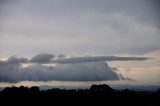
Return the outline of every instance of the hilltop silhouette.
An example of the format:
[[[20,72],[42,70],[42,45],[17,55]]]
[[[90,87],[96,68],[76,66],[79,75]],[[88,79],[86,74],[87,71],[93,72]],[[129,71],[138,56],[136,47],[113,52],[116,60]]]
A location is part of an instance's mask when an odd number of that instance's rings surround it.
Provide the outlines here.
[[[126,89],[121,91],[115,90],[110,87],[111,86],[106,85],[102,84],[104,85],[93,85],[88,89],[74,89],[68,90],[55,88],[44,91],[45,90],[40,90],[39,87],[34,86],[30,88],[22,86],[18,87],[8,87],[4,89],[4,90],[0,92],[0,100],[6,104],[7,103],[17,104],[22,102],[29,105],[32,104],[45,104],[43,105],[49,104],[53,104],[78,105],[86,105],[84,104],[93,105],[111,104],[114,105],[124,105],[128,106],[132,105],[157,106],[160,104],[159,102],[160,94],[160,89],[157,91],[152,93],[150,92],[137,92]]]

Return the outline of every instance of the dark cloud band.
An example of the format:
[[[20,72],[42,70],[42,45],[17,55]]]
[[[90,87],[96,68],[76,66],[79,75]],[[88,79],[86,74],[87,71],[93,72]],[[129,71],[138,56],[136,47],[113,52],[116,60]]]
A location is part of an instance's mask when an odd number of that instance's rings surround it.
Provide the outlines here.
[[[66,58],[58,59],[54,59],[50,62],[57,63],[64,63],[62,64],[69,63],[82,63],[89,62],[104,61],[140,61],[148,59],[149,58],[143,57],[124,57],[110,56],[95,56],[93,57],[76,57]]]
[[[57,57],[51,54],[39,54],[30,59],[25,58],[21,58],[14,56],[10,57],[8,60],[4,61],[0,61],[0,82],[9,82],[30,81],[50,81],[54,80],[63,81],[95,81],[114,80],[118,80],[122,79],[125,80],[123,76],[116,73],[113,69],[109,67],[105,61],[130,61],[128,60],[135,61],[139,61],[144,60],[149,58],[141,57],[127,57],[107,56],[97,56],[91,57],[93,56],[83,57],[73,57],[67,58],[64,56]],[[29,66],[25,67],[21,66],[24,64],[30,64]],[[54,66],[55,65],[48,66],[45,64],[57,64]]]
[[[19,63],[15,64],[6,63],[1,61],[0,64],[0,82],[10,82],[29,81],[50,81],[54,80],[63,81],[95,81],[114,80],[118,80],[120,79],[117,73],[112,70],[105,62],[94,62],[86,63],[68,64],[58,64],[55,66],[45,66],[41,64],[33,64],[27,67],[22,67]]]

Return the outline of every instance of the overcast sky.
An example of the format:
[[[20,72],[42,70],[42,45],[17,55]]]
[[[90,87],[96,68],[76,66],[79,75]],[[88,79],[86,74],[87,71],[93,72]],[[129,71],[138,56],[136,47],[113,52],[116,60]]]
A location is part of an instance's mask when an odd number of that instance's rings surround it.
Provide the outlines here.
[[[160,56],[160,4],[159,0],[0,0],[0,86],[4,86],[4,82],[17,82],[23,85],[33,85],[34,82],[39,83],[39,81],[71,81],[72,83],[75,81],[83,81],[86,83],[89,81],[114,81],[121,81],[118,83],[123,84],[124,80],[128,84],[135,84],[160,85],[160,64],[160,58],[155,58]],[[22,81],[32,81],[28,84]],[[123,57],[123,56],[132,55],[131,57]],[[55,84],[51,82],[51,86]],[[147,58],[149,57],[155,57],[153,58]],[[1,59],[6,59],[5,61]],[[58,82],[57,84],[62,84]]]
[[[91,54],[104,54],[108,55],[121,54],[144,54],[149,52],[156,51],[160,49],[160,29],[160,17],[159,4],[158,0],[13,0],[1,0],[0,5],[0,53],[1,57],[14,55],[31,56],[41,53],[66,54],[68,55]]]

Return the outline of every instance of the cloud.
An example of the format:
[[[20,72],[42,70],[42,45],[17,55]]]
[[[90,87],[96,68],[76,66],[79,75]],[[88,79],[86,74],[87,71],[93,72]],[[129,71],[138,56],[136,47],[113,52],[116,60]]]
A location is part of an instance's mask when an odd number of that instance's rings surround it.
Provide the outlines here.
[[[131,81],[135,81],[135,80],[131,78],[125,77],[121,74],[118,74],[120,79],[125,80]]]
[[[64,81],[65,80],[70,80],[75,81],[73,80],[82,81],[94,81],[111,80],[119,80],[119,78],[117,74],[117,73],[114,72],[107,64],[108,63],[101,61],[103,62],[95,62],[85,63],[69,64],[58,64],[55,68],[55,69],[59,74],[63,73],[65,77]]]
[[[46,63],[50,62],[51,59],[55,57],[53,54],[49,54],[45,53],[43,54],[39,54],[35,56],[30,59],[30,62],[41,63]]]
[[[65,58],[66,56],[62,54],[61,54],[56,57],[58,58]]]
[[[71,64],[76,63],[86,63],[91,62],[106,61],[142,61],[147,59],[151,59],[147,57],[129,57],[113,56],[86,56],[82,57],[84,56],[80,57],[68,57],[64,55],[60,55],[56,56],[52,54],[39,54],[35,56],[30,59],[15,56],[11,56],[6,62],[13,63],[42,63],[40,64],[46,63],[44,64],[53,63],[66,64],[73,63]]]
[[[15,56],[11,56],[8,60],[4,61],[0,61],[0,82],[9,82],[30,81],[50,81],[54,80],[63,81],[94,81],[115,80],[121,80],[119,79],[125,80],[129,80],[129,78],[126,78],[116,72],[115,69],[110,68],[106,62],[104,61],[139,61],[144,60],[149,58],[141,57],[128,57],[108,56],[97,56],[77,57],[73,57],[67,58],[65,55],[55,56],[51,54],[39,54],[30,59]],[[26,64],[31,64],[26,67],[22,67]],[[47,65],[49,64],[56,64],[54,65]]]
[[[1,53],[7,55],[7,56],[18,53],[28,55],[32,55],[33,53],[50,52],[54,52],[68,54],[87,54],[91,53],[104,54],[109,54],[134,53],[141,54],[153,50],[160,49],[159,43],[160,41],[160,31],[158,26],[160,26],[159,21],[160,17],[159,13],[159,9],[155,9],[155,7],[159,7],[157,3],[149,2],[145,0],[136,1],[126,0],[117,1],[115,0],[79,0],[81,1],[75,0],[57,0],[53,1],[49,0],[37,0],[33,2],[32,0],[22,1],[14,1],[9,0],[9,2],[1,3],[0,6],[1,13],[0,16],[1,29],[0,36],[1,41],[0,48],[2,48]]]
[[[19,63],[27,63],[28,61],[28,59],[26,58],[19,57],[15,56],[11,56],[6,62],[14,64]]]
[[[139,61],[149,59],[145,57],[124,57],[110,56],[95,56],[93,57],[89,56],[87,57],[76,57],[66,58],[58,59],[54,59],[50,62],[57,63],[62,63],[60,64],[70,63],[82,63],[89,62],[104,61]]]
[[[56,66],[47,66],[40,64],[33,64],[27,67],[22,67],[20,63],[12,64],[7,62],[1,61],[0,62],[0,82],[10,82],[29,81],[50,81],[54,80],[63,81],[94,81],[113,80],[118,80],[120,79],[117,73],[112,70],[107,64],[106,62],[94,62],[86,63],[68,64],[56,64]]]
[[[21,73],[20,69],[19,71],[20,63],[14,63],[14,64],[9,62],[1,61],[0,62],[0,82],[16,82],[19,77],[22,77],[20,73]]]

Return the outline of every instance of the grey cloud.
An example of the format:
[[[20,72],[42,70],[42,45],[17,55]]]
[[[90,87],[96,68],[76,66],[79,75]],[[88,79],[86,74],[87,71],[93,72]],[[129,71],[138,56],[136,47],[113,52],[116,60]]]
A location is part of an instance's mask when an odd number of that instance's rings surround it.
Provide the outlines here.
[[[113,80],[118,80],[120,79],[117,73],[112,70],[105,62],[94,62],[86,63],[68,64],[57,64],[55,67],[51,66],[45,66],[41,64],[32,64],[32,65],[25,68],[20,65],[19,63],[15,64],[5,63],[7,62],[0,61],[0,82],[10,82],[29,81],[50,81],[54,80],[65,81],[94,81]]]
[[[12,56],[7,60],[4,62],[11,63],[43,63],[41,64],[46,63],[44,64],[51,63],[59,63],[63,64],[74,63],[86,63],[90,62],[105,61],[142,61],[147,59],[151,59],[147,57],[129,57],[113,56],[91,56],[75,57],[67,57],[64,55],[60,55],[56,56],[52,54],[47,54],[47,53],[45,54],[39,54],[35,56],[30,59],[24,58],[21,57],[21,58],[14,56]]]
[[[121,80],[119,79],[126,80],[133,80],[131,79],[123,77],[121,74],[116,73],[116,68],[111,69],[105,61],[139,61],[144,60],[149,58],[141,57],[128,57],[108,56],[95,56],[77,57],[73,57],[67,58],[67,57],[63,55],[57,56],[57,57],[51,54],[39,54],[30,59],[31,60],[24,58],[19,58],[15,56],[11,56],[8,60],[4,61],[0,61],[0,82],[9,82],[30,81],[50,81],[54,80],[65,81],[93,81],[114,80]],[[24,64],[28,63],[32,64],[27,67],[22,67],[21,63],[25,63]],[[57,65],[53,66],[47,66],[43,63],[47,64],[51,63],[55,63]]]
[[[0,20],[1,24],[1,31],[0,36],[2,36],[0,40],[1,40],[0,48],[2,48],[2,53],[8,55],[17,54],[17,52],[21,54],[31,55],[33,53],[46,51],[47,52],[54,52],[68,54],[73,54],[78,53],[78,54],[91,52],[99,54],[106,54],[133,53],[143,53],[154,50],[160,49],[159,44],[159,38],[160,40],[159,31],[159,22],[160,17],[159,12],[159,3],[154,0],[141,0],[137,1],[133,0],[119,0],[121,1],[113,0],[66,0],[41,0],[13,1],[8,2],[0,6],[1,10],[0,18],[4,18]]]
[[[111,69],[115,71],[120,71],[118,69],[114,67],[114,68]]]
[[[135,81],[135,80],[131,78],[125,77],[121,74],[119,73],[118,75],[121,80],[122,80]],[[114,70],[116,72],[120,71],[117,69],[119,68],[114,67],[114,68],[111,69]],[[128,68],[127,70],[129,70]]]
[[[61,54],[56,57],[58,58],[65,58],[66,56],[62,54]]]
[[[18,77],[19,80],[19,77],[22,77],[20,73],[22,72],[20,70],[19,72],[20,63],[15,63],[15,64],[3,61],[0,61],[0,82],[16,82]]]
[[[55,57],[53,54],[42,53],[44,54],[39,54],[35,56],[30,59],[30,62],[41,63],[49,63],[51,59]]]
[[[117,74],[118,73],[116,73],[108,66],[106,62],[92,62],[88,63],[84,63],[70,64],[58,64],[55,68],[59,74],[63,73],[66,77],[65,77],[66,79],[64,80],[69,80],[86,81],[94,81],[111,80],[119,80],[119,78]],[[68,70],[68,74],[67,72]]]
[[[11,56],[6,62],[11,63],[16,63],[14,64],[19,63],[27,63],[28,61],[28,59],[26,58],[19,57],[15,56]]]
[[[145,57],[125,57],[111,56],[96,56],[92,57],[90,56],[88,57],[76,57],[66,58],[58,59],[54,59],[50,62],[57,63],[83,63],[88,62],[103,61],[139,61],[149,59]]]
[[[131,78],[125,77],[121,74],[118,74],[119,78],[123,80],[134,81],[135,81],[135,80]]]

